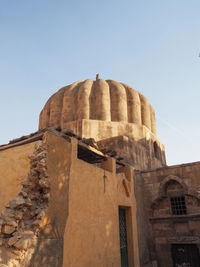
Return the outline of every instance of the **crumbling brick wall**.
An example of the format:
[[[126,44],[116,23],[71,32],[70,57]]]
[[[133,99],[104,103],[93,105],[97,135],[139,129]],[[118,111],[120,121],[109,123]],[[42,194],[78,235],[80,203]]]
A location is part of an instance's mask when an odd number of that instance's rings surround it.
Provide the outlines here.
[[[47,173],[47,168],[46,161],[48,152],[46,143],[42,142],[41,145],[35,147],[35,151],[30,157],[30,170],[26,180],[22,181],[22,188],[18,195],[7,204],[0,216],[0,266],[16,267],[29,266],[29,262],[37,246],[37,240],[40,230],[40,223],[48,206],[50,195],[50,185]]]

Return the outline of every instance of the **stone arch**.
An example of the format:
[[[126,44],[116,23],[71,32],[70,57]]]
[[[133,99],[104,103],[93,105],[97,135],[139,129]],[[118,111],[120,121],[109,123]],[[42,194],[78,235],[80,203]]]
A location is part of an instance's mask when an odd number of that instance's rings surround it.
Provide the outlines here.
[[[187,186],[182,179],[177,176],[173,175],[168,175],[168,176],[164,178],[162,182],[160,183],[159,192],[159,197],[166,197],[166,191],[165,193],[166,189],[165,191],[167,185],[170,181],[174,181],[178,183],[182,188],[182,189],[186,195],[188,191],[188,187]]]
[[[158,193],[155,197],[151,203],[150,207],[153,209],[159,204],[159,202],[163,201],[164,199],[168,197],[165,191],[166,191],[166,187],[169,182],[171,181],[175,181],[181,185],[183,193],[188,196],[194,197],[200,201],[200,190],[198,191],[193,188],[188,188],[187,186],[181,178],[177,176],[173,175],[167,175],[160,184],[160,186],[158,192]]]
[[[187,186],[180,177],[173,175],[169,175],[165,177],[160,184],[159,188],[158,193],[155,197],[151,204],[151,208],[153,208],[159,204],[159,202],[166,198],[167,198],[166,189],[166,187],[169,182],[173,182],[173,181],[177,182],[181,186],[184,193],[185,194],[189,193],[188,192],[188,188]]]

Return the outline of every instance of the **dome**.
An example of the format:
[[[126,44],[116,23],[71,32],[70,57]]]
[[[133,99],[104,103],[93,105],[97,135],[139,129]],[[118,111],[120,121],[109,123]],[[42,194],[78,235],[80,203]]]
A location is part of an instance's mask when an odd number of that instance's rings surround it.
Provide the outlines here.
[[[49,99],[46,103],[40,114],[39,126],[39,130],[49,127],[64,129],[70,129],[74,131],[74,133],[84,138],[88,138],[92,137],[96,140],[101,140],[110,137],[123,135],[131,137],[137,140],[145,138],[150,134],[153,139],[156,138],[156,129],[155,112],[145,96],[144,96],[126,84],[110,80],[99,79],[98,74],[95,80],[88,79],[84,81],[78,81],[60,89],[53,95]]]
[[[98,74],[96,80],[88,79],[84,81],[78,81],[60,89],[53,95],[49,99],[40,113],[39,128],[40,130],[48,127],[61,128],[61,129],[70,128],[71,122],[84,120],[107,122],[117,122],[136,125],[143,126],[155,136],[156,134],[156,123],[154,110],[146,98],[141,94],[126,84],[111,80],[107,80],[99,79]]]

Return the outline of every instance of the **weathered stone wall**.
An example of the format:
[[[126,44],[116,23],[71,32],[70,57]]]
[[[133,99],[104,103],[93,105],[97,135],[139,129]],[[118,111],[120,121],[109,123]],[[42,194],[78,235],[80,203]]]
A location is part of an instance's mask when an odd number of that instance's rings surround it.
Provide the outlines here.
[[[156,136],[144,125],[139,125],[135,123],[131,123],[123,121],[117,122],[119,121],[111,121],[95,120],[84,119],[80,120],[76,120],[71,122],[67,122],[65,125],[66,129],[70,129],[77,135],[83,138],[94,138],[96,142],[105,139],[120,136],[127,136],[137,141],[146,138],[147,140],[151,138],[153,140],[157,141],[163,151],[164,149],[164,145],[160,142],[158,140]]]
[[[124,162],[138,170],[149,170],[158,168],[166,165],[164,147],[162,150],[162,144],[158,145],[155,152],[154,146],[154,142],[151,138],[150,140],[144,139],[136,141],[132,138],[125,136],[119,136],[117,137],[110,138],[97,142],[99,149],[104,152],[109,154],[115,153],[119,158],[123,158]]]
[[[162,168],[147,172],[137,172],[135,182],[137,206],[138,213],[137,216],[138,222],[139,242],[141,266],[145,266],[147,257],[149,258],[149,262],[154,260],[158,260],[158,266],[164,267],[162,266],[168,267],[172,266],[171,244],[177,243],[196,244],[200,249],[200,191],[199,184],[200,162],[180,165]],[[172,215],[170,200],[170,196],[176,195],[185,196],[187,210],[187,214],[179,215]]]

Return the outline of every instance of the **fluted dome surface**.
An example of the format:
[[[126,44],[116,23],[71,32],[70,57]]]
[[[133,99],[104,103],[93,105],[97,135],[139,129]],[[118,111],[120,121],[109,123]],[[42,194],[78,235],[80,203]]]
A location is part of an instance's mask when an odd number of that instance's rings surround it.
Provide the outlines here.
[[[106,80],[100,79],[94,80],[88,79],[84,81],[79,81],[62,88],[57,92],[51,96],[40,113],[39,129],[43,129],[47,127],[59,127],[63,129],[67,128],[67,124],[70,122],[84,119],[91,120],[132,123],[145,126],[156,136],[156,127],[155,114],[153,108],[144,96],[129,86],[125,84],[111,80]]]

